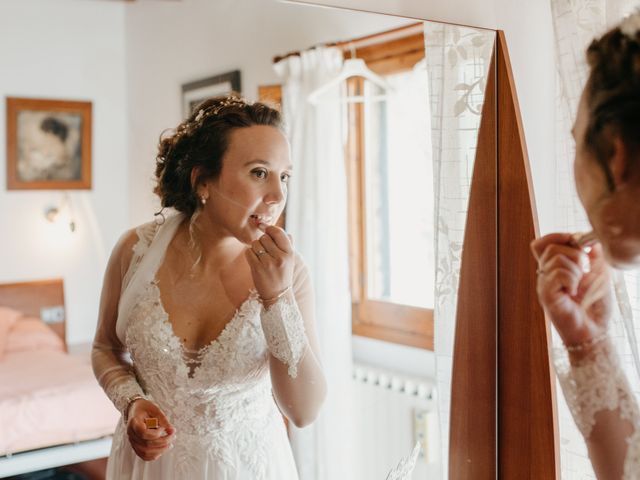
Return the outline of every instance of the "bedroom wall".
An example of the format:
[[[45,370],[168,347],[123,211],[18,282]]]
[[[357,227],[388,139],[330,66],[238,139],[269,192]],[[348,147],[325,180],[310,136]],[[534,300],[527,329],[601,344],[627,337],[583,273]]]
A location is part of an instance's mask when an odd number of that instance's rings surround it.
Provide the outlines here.
[[[89,100],[93,102],[93,187],[91,191],[78,191],[70,193],[77,220],[77,231],[72,235],[65,227],[59,229],[46,222],[43,215],[45,208],[60,202],[61,194],[55,191],[6,191],[5,102],[0,100],[0,198],[0,282],[26,281],[61,276],[65,282],[67,313],[67,340],[71,344],[92,340],[95,328],[98,300],[107,253],[128,223],[126,92],[125,83],[125,6],[119,2],[59,0],[2,0],[0,4],[0,97],[10,96],[75,100]]]

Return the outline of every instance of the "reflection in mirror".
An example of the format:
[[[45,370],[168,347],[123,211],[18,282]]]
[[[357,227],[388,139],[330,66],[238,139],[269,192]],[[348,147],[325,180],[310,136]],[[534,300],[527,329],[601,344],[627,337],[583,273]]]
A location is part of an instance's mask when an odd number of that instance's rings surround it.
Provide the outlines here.
[[[28,0],[43,9],[39,16],[60,18],[64,34],[39,21],[22,0],[9,0],[0,7],[1,44],[21,45],[24,63],[0,48],[0,59],[11,74],[2,93],[15,96],[90,100],[94,109],[94,179],[92,190],[69,192],[69,202],[75,205],[73,243],[55,246],[23,243],[30,236],[45,238],[46,219],[32,217],[31,210],[44,210],[56,197],[26,191],[20,202],[2,192],[3,210],[15,212],[15,231],[2,245],[16,260],[7,262],[2,282],[53,276],[65,278],[68,356],[77,358],[83,375],[92,375],[86,358],[95,330],[103,271],[102,246],[112,247],[124,230],[150,221],[159,208],[151,179],[159,133],[184,121],[180,88],[188,84],[190,100],[201,80],[239,70],[241,95],[250,101],[263,100],[282,112],[293,167],[283,224],[306,267],[315,302],[302,302],[295,280],[293,299],[301,311],[314,311],[315,322],[306,323],[308,338],[317,337],[320,365],[329,393],[310,423],[294,413],[301,397],[278,397],[283,382],[295,387],[295,381],[277,373],[277,356],[268,357],[263,337],[244,336],[245,343],[218,342],[221,357],[195,355],[198,366],[169,389],[165,382],[182,369],[160,352],[145,367],[144,354],[131,343],[133,338],[165,338],[167,346],[180,341],[167,327],[180,327],[177,299],[190,305],[226,302],[231,311],[239,305],[220,293],[250,272],[242,262],[218,283],[188,288],[169,266],[143,264],[159,290],[157,303],[170,313],[142,315],[136,329],[121,339],[114,325],[103,332],[108,348],[99,349],[106,367],[98,371],[102,386],[116,370],[130,381],[120,397],[124,410],[137,395],[150,395],[177,431],[174,447],[152,462],[142,462],[133,450],[121,421],[106,432],[82,436],[80,443],[69,442],[69,429],[76,432],[82,421],[71,417],[61,436],[26,445],[0,442],[0,468],[0,476],[107,457],[113,442],[115,459],[127,458],[154,478],[208,478],[204,472],[236,471],[230,478],[287,480],[382,479],[416,446],[412,478],[446,478],[450,381],[458,281],[468,197],[494,32],[372,14],[261,1],[121,2],[96,1],[82,8],[70,0],[56,0],[56,6]],[[267,412],[276,412],[275,428],[262,430],[237,418],[262,418],[250,394],[241,403],[229,401],[229,387],[245,393],[255,377],[239,375],[242,366],[254,352],[263,352],[257,371],[267,387],[259,398]],[[60,74],[64,89],[55,88],[47,79],[46,60],[54,51],[65,51],[66,68]],[[1,368],[17,358],[0,352],[0,375],[12,379],[4,401],[15,401],[19,380]],[[126,308],[118,303],[119,287],[107,295],[114,312],[139,309],[139,299],[124,295]],[[207,339],[236,329],[198,319]],[[300,368],[298,380],[302,397],[316,379]],[[59,418],[60,401],[37,406],[49,418]],[[270,330],[257,311],[245,319],[260,332]],[[222,365],[229,368],[199,389],[193,386]],[[74,468],[91,469],[96,479],[104,474],[104,461]],[[119,416],[94,379],[91,384],[115,418]],[[42,447],[58,445],[52,460],[41,460]],[[115,468],[127,468],[128,462],[112,463],[109,478],[118,478]],[[210,209],[217,193],[212,186],[203,204]],[[241,144],[254,149],[261,138],[248,136]],[[222,182],[218,186],[237,205],[239,201]],[[128,363],[119,356],[133,352],[133,375]],[[200,88],[226,91],[222,81]],[[212,402],[193,406],[195,399],[209,395]],[[124,198],[112,193],[129,184]],[[95,51],[101,52],[102,62],[95,63]],[[34,362],[37,354],[21,353]]]
[[[389,87],[384,100],[365,104],[364,119],[364,150],[366,202],[368,292],[370,298],[387,302],[432,309],[435,272],[433,238],[433,174],[430,136],[424,133],[430,131],[428,84],[426,62],[423,58],[411,68],[389,74],[384,77]]]

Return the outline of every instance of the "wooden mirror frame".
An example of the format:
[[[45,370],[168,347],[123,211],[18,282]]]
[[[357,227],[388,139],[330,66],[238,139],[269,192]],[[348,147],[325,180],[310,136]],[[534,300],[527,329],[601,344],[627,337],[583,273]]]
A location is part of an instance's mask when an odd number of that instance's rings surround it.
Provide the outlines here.
[[[550,352],[551,345],[549,325],[537,300],[535,263],[528,246],[539,233],[527,150],[513,74],[504,31],[497,30],[493,62],[488,83],[471,188],[459,287],[451,395],[449,458],[449,480],[506,478],[551,480],[560,478],[559,443],[555,391],[555,378],[551,371]],[[289,3],[312,5],[390,15],[401,6],[389,1],[378,12],[362,8],[357,0],[342,0],[338,6],[336,0],[285,0]],[[451,5],[434,5],[434,17],[428,20],[460,24],[443,12],[452,10]],[[475,16],[465,11],[460,16]],[[455,0],[462,8],[464,0]],[[479,285],[483,295],[478,295]],[[417,20],[426,20],[412,15]]]

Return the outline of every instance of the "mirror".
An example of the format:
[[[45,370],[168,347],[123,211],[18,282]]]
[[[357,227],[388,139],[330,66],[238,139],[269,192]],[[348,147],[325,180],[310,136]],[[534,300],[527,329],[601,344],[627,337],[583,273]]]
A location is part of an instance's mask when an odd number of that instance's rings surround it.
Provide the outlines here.
[[[10,96],[90,100],[93,104],[93,181],[91,190],[71,190],[65,198],[76,228],[65,245],[58,244],[43,257],[41,245],[19,245],[32,231],[45,231],[47,219],[32,228],[34,213],[59,200],[57,191],[24,192],[19,202],[13,192],[0,192],[4,211],[14,211],[16,228],[3,249],[17,258],[9,263],[3,281],[46,275],[66,277],[67,342],[80,352],[93,337],[101,280],[108,252],[124,229],[149,221],[158,207],[151,182],[159,133],[184,119],[184,109],[206,96],[237,89],[249,100],[264,100],[282,108],[295,165],[285,223],[308,267],[315,287],[317,329],[330,393],[315,424],[299,430],[289,422],[288,432],[300,478],[319,480],[339,478],[381,479],[419,443],[413,478],[446,478],[449,400],[458,282],[468,198],[495,32],[375,14],[254,0],[198,1],[73,2],[56,0],[56,7],[12,0],[0,6],[0,18],[22,28],[0,28],[2,43],[20,46],[21,61],[0,52],[9,73],[3,93]],[[52,50],[64,52],[52,78],[47,61]],[[34,18],[60,18],[55,35],[51,26]],[[41,39],[37,47],[26,40]]]

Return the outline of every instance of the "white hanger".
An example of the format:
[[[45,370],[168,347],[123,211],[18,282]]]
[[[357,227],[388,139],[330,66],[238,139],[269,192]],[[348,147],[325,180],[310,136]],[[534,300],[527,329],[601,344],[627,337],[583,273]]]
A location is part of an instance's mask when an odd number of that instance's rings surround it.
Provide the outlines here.
[[[352,77],[361,77],[376,85],[381,88],[386,92],[392,89],[383,78],[370,70],[367,66],[363,59],[355,58],[354,50],[352,46],[352,57],[344,61],[342,69],[336,76],[312,92],[307,98],[310,103],[317,104],[324,93]],[[355,96],[347,97],[343,100],[349,103],[367,101],[378,101],[386,99],[386,95],[377,95],[375,96]]]

